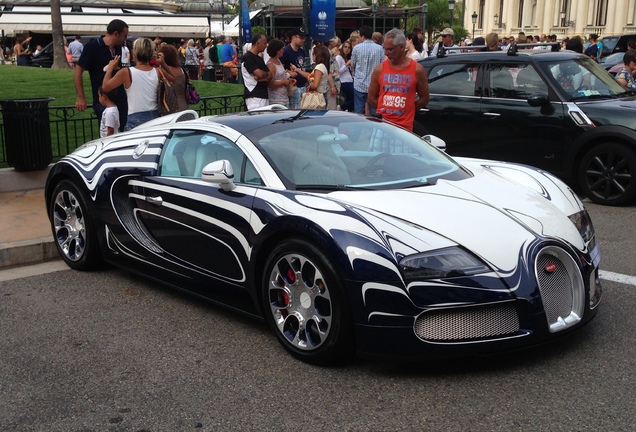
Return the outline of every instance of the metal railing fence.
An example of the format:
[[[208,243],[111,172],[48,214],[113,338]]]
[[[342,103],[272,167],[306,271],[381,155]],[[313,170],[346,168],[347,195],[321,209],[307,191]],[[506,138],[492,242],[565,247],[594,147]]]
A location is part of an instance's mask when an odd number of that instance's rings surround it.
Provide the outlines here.
[[[51,140],[53,159],[58,160],[71,152],[84,143],[99,137],[99,121],[91,108],[83,112],[78,111],[74,106],[51,106],[48,108],[51,133]],[[236,112],[241,112],[245,110],[243,95],[229,95],[225,96],[218,96],[202,97],[199,103],[188,108],[198,112],[199,116],[215,115]],[[4,131],[4,116],[0,108],[0,168],[8,166],[6,155],[6,141]]]

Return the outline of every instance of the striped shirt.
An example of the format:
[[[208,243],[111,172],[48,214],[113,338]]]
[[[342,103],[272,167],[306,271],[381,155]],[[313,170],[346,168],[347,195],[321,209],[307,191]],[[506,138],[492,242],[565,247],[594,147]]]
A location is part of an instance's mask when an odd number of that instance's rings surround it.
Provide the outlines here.
[[[385,56],[383,47],[370,40],[365,40],[354,47],[352,51],[351,63],[354,68],[354,89],[363,93],[368,93],[371,77],[374,70],[384,60]]]

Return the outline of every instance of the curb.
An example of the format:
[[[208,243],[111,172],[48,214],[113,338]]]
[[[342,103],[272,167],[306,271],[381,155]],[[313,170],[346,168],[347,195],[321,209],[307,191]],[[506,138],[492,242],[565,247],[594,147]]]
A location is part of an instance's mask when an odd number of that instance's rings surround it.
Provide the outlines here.
[[[48,237],[38,238],[40,239],[25,240],[7,243],[0,243],[0,269],[35,264],[60,259],[60,256],[52,238]]]
[[[52,236],[48,236],[39,238],[0,243],[0,270],[9,269],[7,268],[31,265],[61,259],[57,250]],[[0,193],[24,191],[35,189],[43,189],[50,169],[53,165],[49,165],[45,170],[21,172],[11,168],[4,168],[0,169]]]
[[[0,169],[0,193],[5,192],[10,192],[44,188],[49,171],[53,165],[50,165],[43,170],[33,171],[24,171],[26,172],[17,171],[13,168],[4,168]]]

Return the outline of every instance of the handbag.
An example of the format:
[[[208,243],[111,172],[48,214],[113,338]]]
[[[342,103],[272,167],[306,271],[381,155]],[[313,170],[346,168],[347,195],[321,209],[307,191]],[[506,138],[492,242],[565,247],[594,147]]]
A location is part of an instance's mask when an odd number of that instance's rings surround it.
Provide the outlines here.
[[[295,83],[292,83],[290,82],[287,87],[287,93],[288,97],[290,97],[294,95],[297,90],[297,87]],[[290,80],[291,76],[289,73],[286,73],[286,78]]]
[[[178,104],[177,95],[173,87],[165,76],[161,69],[157,68],[157,71],[160,76],[157,91],[157,110],[161,116],[177,112],[179,111]]]
[[[185,83],[185,94],[186,102],[190,105],[196,104],[200,101],[200,97],[197,92],[195,87],[190,81],[187,71],[183,70],[184,72],[186,82]]]
[[[326,109],[326,102],[323,94],[316,91],[307,91],[301,95],[300,109],[309,109],[322,110]]]

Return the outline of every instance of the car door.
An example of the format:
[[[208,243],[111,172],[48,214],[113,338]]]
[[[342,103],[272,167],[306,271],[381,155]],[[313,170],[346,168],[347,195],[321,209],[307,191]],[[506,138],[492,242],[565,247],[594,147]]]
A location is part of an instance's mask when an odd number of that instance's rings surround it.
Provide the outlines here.
[[[564,107],[548,84],[531,63],[526,63],[511,61],[496,61],[486,64],[484,89],[484,93],[481,100],[480,115],[483,120],[480,133],[481,147],[480,157],[489,159],[519,162],[552,171],[557,170],[562,163],[566,138],[563,125]],[[551,101],[543,107],[529,106],[528,96],[542,94]]]
[[[480,76],[478,64],[462,60],[451,63],[444,63],[433,66],[428,72],[430,100],[428,105],[420,109],[416,116],[416,121],[422,125],[428,133],[437,136],[446,142],[448,153],[455,156],[473,156],[478,153],[479,141],[478,133],[482,120],[479,115],[481,94],[478,83]]]
[[[140,219],[159,249],[157,256],[164,268],[193,282],[192,289],[207,297],[218,299],[227,304],[245,305],[247,293],[247,272],[250,248],[248,239],[252,233],[250,226],[254,196],[260,183],[255,169],[239,147],[235,143],[219,134],[196,130],[177,130],[172,133],[163,149],[160,166],[159,175],[146,177],[143,181],[144,206],[138,210]],[[202,181],[201,174],[204,167],[215,160],[229,160],[234,170],[236,187],[233,191],[225,191],[217,185]],[[243,181],[246,175],[250,182]]]

